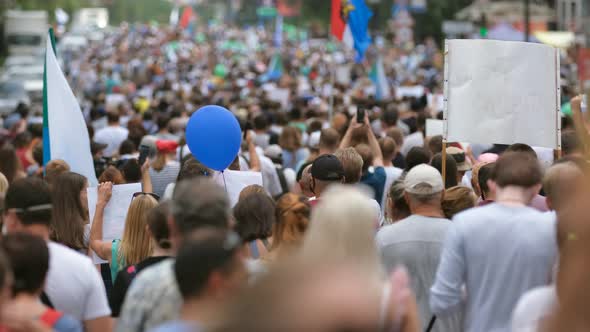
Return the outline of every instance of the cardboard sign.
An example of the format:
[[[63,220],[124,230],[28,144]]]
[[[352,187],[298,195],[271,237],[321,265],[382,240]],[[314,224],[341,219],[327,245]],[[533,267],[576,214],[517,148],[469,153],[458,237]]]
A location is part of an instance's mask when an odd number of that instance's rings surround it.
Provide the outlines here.
[[[450,142],[489,143],[507,144],[522,143],[534,146],[556,149],[560,147],[560,116],[559,55],[557,49],[541,44],[484,40],[448,40],[446,44],[445,59],[445,117],[444,138]]]

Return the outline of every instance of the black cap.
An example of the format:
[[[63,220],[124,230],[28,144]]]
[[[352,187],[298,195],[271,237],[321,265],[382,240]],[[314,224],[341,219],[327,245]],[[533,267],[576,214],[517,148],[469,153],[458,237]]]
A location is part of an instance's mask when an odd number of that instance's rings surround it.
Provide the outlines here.
[[[344,170],[342,165],[340,161],[336,156],[329,154],[324,155],[320,156],[314,161],[312,165],[311,170],[312,177],[318,180],[325,181],[337,181],[341,180],[344,176]]]

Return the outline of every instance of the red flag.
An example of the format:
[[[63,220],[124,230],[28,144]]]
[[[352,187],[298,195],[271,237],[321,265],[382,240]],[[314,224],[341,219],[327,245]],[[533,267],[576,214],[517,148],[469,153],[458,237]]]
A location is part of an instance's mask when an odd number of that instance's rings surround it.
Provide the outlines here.
[[[332,0],[331,23],[331,32],[334,37],[341,41],[343,40],[346,24],[342,16],[342,0]]]
[[[189,25],[192,20],[194,15],[193,10],[191,6],[186,6],[183,10],[183,11],[180,22],[180,26],[184,29],[186,29]]]

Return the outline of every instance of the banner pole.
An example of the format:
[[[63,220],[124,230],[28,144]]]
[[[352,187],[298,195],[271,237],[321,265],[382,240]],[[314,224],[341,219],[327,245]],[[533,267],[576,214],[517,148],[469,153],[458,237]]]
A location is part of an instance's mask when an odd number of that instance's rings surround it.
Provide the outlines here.
[[[334,56],[332,56],[331,71],[331,82],[330,80],[331,88],[330,93],[329,104],[328,117],[329,123],[331,126],[332,122],[334,109],[334,96],[335,88],[336,66],[336,62]],[[333,35],[330,35],[330,40],[333,44],[334,39]]]
[[[447,141],[445,140],[443,140],[442,147],[442,165],[441,172],[442,178],[444,185],[446,191],[446,164],[447,154],[446,150],[447,146]]]

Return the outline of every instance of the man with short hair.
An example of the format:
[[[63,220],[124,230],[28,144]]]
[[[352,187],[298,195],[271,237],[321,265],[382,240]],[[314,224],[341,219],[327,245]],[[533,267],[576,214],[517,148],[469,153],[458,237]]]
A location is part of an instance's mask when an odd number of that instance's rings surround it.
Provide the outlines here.
[[[334,154],[338,148],[340,143],[340,135],[336,129],[330,128],[326,128],[321,131],[318,147],[319,147],[319,155],[330,154]]]
[[[109,112],[107,115],[108,123],[107,127],[105,127],[97,131],[94,136],[94,141],[98,143],[106,144],[107,146],[104,150],[103,155],[109,158],[114,156],[118,151],[121,143],[128,138],[128,130],[120,125],[120,118],[118,113],[114,112]]]
[[[255,145],[263,149],[265,149],[272,144],[278,144],[278,135],[270,131],[268,121],[264,114],[260,114],[255,117],[253,121],[254,141]]]
[[[495,162],[493,162],[485,165],[480,168],[478,174],[478,185],[480,190],[481,196],[481,200],[478,204],[478,206],[483,206],[494,202],[496,198],[495,191],[495,186],[489,186],[494,181],[491,178],[492,172],[495,166]]]
[[[563,130],[561,136],[562,150],[563,156],[581,156],[583,153],[583,147],[577,134],[574,130]]]
[[[341,163],[337,157],[333,155],[322,155],[315,160],[311,166],[311,174],[312,178],[311,187],[312,192],[315,194],[315,198],[310,200],[310,205],[315,206],[316,205],[323,192],[331,185],[337,183],[344,183],[345,178],[344,173],[344,169]]]
[[[405,171],[407,172],[417,165],[424,164],[430,164],[432,156],[429,150],[423,147],[417,147],[419,146],[411,148],[405,158],[406,164]]]
[[[555,215],[540,212],[528,206],[541,187],[542,172],[538,161],[526,153],[507,152],[498,159],[492,173],[493,182],[487,182],[496,190],[496,202],[483,207],[465,211],[455,216],[445,243],[435,282],[431,289],[430,306],[434,314],[440,317],[444,317],[458,310],[465,304],[465,315],[463,330],[467,332],[484,331],[504,331],[509,329],[512,310],[523,293],[535,287],[546,285],[549,281],[557,255],[557,249],[555,243]]]
[[[40,237],[47,241],[50,255],[49,268],[44,289],[47,303],[52,305],[56,309],[65,313],[83,322],[86,331],[93,332],[111,331],[112,327],[111,311],[108,304],[104,284],[97,270],[89,258],[60,244],[50,241],[51,225],[51,196],[49,188],[42,180],[34,178],[27,178],[14,181],[6,192],[4,219],[8,234],[23,232]]]
[[[351,146],[353,133],[357,129],[364,129],[368,145],[361,144],[354,147],[363,159],[362,174],[360,182],[373,190],[373,197],[381,206],[384,186],[386,179],[386,173],[385,173],[382,153],[377,139],[370,126],[368,116],[366,115],[363,123],[357,123],[357,117],[353,117],[350,125],[340,144],[340,148],[343,149]],[[369,169],[372,165],[373,169]]]
[[[344,181],[345,184],[357,184],[360,180],[362,175],[362,171],[364,162],[360,154],[352,146],[347,148],[339,149],[333,154],[338,158],[342,164],[344,171],[345,178]]]
[[[381,254],[383,263],[387,271],[392,271],[398,266],[405,266],[408,270],[419,311],[419,318],[423,325],[422,331],[432,316],[429,306],[429,289],[434,280],[442,250],[444,239],[451,225],[450,221],[445,218],[441,205],[444,187],[441,175],[436,169],[431,166],[423,164],[415,167],[409,171],[404,179],[405,199],[412,215],[395,223],[381,228],[376,237],[377,246]],[[434,331],[460,331],[461,318],[460,313],[436,322]]]
[[[558,163],[549,168],[546,172],[543,179],[543,188],[546,195],[547,206],[550,210],[559,212],[564,210],[567,203],[571,201],[571,197],[577,193],[581,185],[583,185],[583,179],[584,175],[582,170],[574,163],[567,161],[569,162]]]
[[[168,259],[141,272],[131,285],[125,299],[116,327],[116,332],[141,332],[146,331],[168,321],[177,319],[181,309],[182,301],[174,275],[174,259]],[[226,231],[229,227],[230,215],[229,202],[225,191],[209,178],[202,177],[179,182],[175,188],[171,205],[172,217],[168,222],[173,250],[177,250],[183,242],[187,238],[195,231],[205,227],[211,227]]]
[[[404,143],[400,149],[402,154],[402,155],[406,156],[413,147],[423,147],[424,145],[425,128],[426,120],[426,116],[425,112],[419,112],[416,118],[416,128],[417,130],[413,133],[404,138]]]
[[[152,332],[195,332],[204,331],[206,325],[210,324],[212,319],[222,310],[223,306],[236,290],[248,278],[240,239],[236,233],[209,229],[204,229],[197,232],[181,246],[178,252],[174,266],[175,279],[183,301],[179,319],[167,322],[152,330]]]
[[[384,137],[379,140],[379,145],[383,156],[383,160],[384,168],[386,174],[386,178],[385,185],[383,191],[384,192],[381,204],[382,210],[383,212],[386,206],[387,194],[393,182],[399,178],[403,172],[403,170],[394,166],[392,162],[397,152],[397,147],[395,142],[392,138],[388,137]]]

